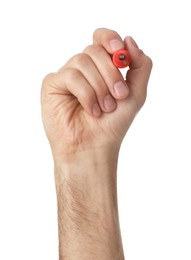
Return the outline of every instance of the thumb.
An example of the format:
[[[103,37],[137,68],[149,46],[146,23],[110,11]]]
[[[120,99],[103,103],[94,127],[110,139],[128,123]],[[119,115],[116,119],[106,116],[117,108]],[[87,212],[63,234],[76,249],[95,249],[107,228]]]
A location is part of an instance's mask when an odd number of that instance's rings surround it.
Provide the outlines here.
[[[138,46],[132,37],[128,36],[124,39],[125,46],[128,50],[130,54],[131,58],[131,62],[129,68],[130,68],[127,73],[126,76],[126,81],[129,87],[130,91],[134,98],[136,98],[136,102],[138,107],[138,111],[141,108],[145,101],[146,97],[148,81],[149,79],[152,67],[152,61],[148,56],[144,54],[142,50],[140,50]]]

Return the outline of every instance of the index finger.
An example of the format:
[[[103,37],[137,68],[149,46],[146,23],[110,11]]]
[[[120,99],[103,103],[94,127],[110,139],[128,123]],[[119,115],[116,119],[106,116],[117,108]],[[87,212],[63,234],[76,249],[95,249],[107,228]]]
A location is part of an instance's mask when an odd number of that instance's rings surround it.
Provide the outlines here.
[[[108,29],[104,28],[100,28],[96,30],[95,31],[93,35],[93,43],[95,44],[99,44],[103,46],[106,50],[108,53],[112,54],[116,51],[120,49],[126,48],[125,47],[124,42],[118,33],[113,30]]]

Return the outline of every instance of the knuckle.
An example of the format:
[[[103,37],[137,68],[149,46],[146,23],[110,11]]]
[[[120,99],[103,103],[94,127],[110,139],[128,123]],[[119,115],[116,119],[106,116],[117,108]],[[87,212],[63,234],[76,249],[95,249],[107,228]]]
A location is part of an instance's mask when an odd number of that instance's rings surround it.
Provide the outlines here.
[[[51,72],[52,73],[48,73],[43,79],[42,82],[41,91],[41,95],[45,95],[47,93],[49,86],[51,86],[54,80],[53,80],[55,76],[55,73]]]
[[[151,58],[150,57],[145,55],[145,63],[146,67],[150,69],[151,70],[153,66],[153,62]]]
[[[74,68],[69,69],[65,70],[67,71],[67,75],[71,82],[72,81],[77,81],[81,78],[83,77],[80,71]]]
[[[77,54],[77,55],[73,57],[73,63],[75,64],[79,64],[77,65],[82,66],[86,64],[89,64],[90,60],[91,60],[88,54],[86,53],[79,53],[81,54]]]
[[[119,34],[114,30],[110,30],[111,39],[112,38],[118,38],[119,36]]]
[[[87,46],[84,50],[84,53],[88,54],[102,51],[103,50],[103,46],[99,44],[95,44],[97,45],[91,45]]]
[[[52,80],[55,75],[55,73],[51,72],[52,73],[48,73],[44,78],[42,82],[42,85],[45,86],[49,84]]]
[[[119,37],[118,33],[114,30],[109,29],[102,27],[104,28],[98,28],[94,31],[93,35],[93,39],[96,44],[97,40],[96,42],[98,35],[99,37],[101,33],[103,37],[104,37],[108,35],[112,38],[116,38],[116,37],[118,38]]]
[[[153,65],[152,59],[143,52],[143,50],[139,49],[138,52],[139,58],[141,62],[141,66],[145,67],[146,68],[151,70]]]
[[[76,55],[73,57],[73,58],[75,62],[80,62],[87,59],[88,57],[88,55],[84,53],[80,53]]]
[[[87,54],[88,53],[89,53],[90,50],[91,52],[93,45],[89,45],[83,50],[83,53]]]
[[[153,62],[151,58],[149,56],[148,58],[148,62],[150,66],[151,70],[153,66]]]
[[[93,39],[94,43],[97,43],[97,35],[101,33],[99,32],[104,29],[102,28],[97,28],[93,33]]]

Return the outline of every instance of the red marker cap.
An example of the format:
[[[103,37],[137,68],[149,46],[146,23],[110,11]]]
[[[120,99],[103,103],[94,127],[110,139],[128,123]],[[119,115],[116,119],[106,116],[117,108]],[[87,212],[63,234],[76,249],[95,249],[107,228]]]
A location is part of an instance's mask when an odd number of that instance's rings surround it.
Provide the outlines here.
[[[130,55],[128,51],[123,49],[121,49],[115,52],[114,53],[112,57],[112,60],[115,66],[119,68],[124,68],[128,66],[129,66],[131,59],[130,60]]]

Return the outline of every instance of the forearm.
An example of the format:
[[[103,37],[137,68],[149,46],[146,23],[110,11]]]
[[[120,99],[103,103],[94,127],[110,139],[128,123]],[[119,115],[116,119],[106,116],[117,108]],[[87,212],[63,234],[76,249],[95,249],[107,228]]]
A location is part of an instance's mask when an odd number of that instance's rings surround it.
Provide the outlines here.
[[[111,260],[124,259],[119,224],[117,202],[116,174],[117,164],[117,156],[104,160],[103,156],[99,155],[98,158],[88,155],[84,160],[77,158],[78,161],[70,162],[61,166],[55,165],[55,175],[58,204],[59,243],[60,260],[67,259],[84,259],[82,260],[90,259]]]

